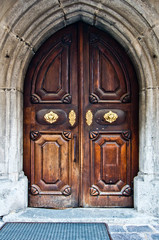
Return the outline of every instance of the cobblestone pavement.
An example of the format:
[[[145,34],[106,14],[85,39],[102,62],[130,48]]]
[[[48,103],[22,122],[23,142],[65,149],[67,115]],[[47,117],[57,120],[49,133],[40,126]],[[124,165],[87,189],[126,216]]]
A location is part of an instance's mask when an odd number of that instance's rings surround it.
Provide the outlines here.
[[[3,217],[0,221],[0,228],[4,222],[99,222],[103,222],[107,223],[112,240],[159,240],[159,218],[151,216],[138,212],[134,209],[110,209],[98,208],[100,209],[92,208],[79,208],[60,210],[43,209],[37,208],[38,209],[30,208],[26,208],[28,209],[17,212],[13,212]]]
[[[113,240],[159,240],[159,225],[108,225],[109,231],[111,235],[112,239]]]

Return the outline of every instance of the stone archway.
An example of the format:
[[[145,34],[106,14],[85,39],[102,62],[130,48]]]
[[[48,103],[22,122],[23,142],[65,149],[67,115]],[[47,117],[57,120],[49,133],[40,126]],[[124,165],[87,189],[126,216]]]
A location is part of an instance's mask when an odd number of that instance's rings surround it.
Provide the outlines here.
[[[159,196],[158,177],[159,173],[158,156],[158,142],[159,136],[157,127],[159,119],[158,106],[158,79],[159,75],[158,68],[159,61],[158,59],[159,53],[158,40],[159,34],[158,27],[159,25],[157,12],[146,3],[140,0],[132,1],[127,0],[107,1],[74,1],[46,1],[27,1],[13,0],[11,4],[4,1],[2,3],[2,9],[0,17],[0,25],[1,31],[0,35],[1,43],[0,69],[1,77],[0,81],[1,99],[1,145],[0,149],[1,157],[1,192],[0,204],[1,215],[4,215],[13,210],[21,209],[27,207],[27,180],[23,173],[22,131],[23,106],[22,102],[23,96],[23,84],[26,71],[30,60],[40,45],[52,34],[63,27],[78,20],[82,20],[103,30],[107,31],[123,46],[130,56],[137,70],[140,89],[140,108],[139,112],[140,118],[140,136],[139,173],[135,180],[134,190],[135,196],[134,206],[137,210],[154,214],[159,214],[158,202]]]

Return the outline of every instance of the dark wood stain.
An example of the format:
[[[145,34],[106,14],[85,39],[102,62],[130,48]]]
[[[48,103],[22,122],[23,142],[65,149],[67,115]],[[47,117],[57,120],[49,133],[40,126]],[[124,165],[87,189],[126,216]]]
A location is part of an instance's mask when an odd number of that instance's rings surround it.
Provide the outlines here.
[[[85,207],[133,207],[133,179],[136,175],[138,171],[138,86],[135,71],[129,58],[120,45],[106,33],[86,24],[80,22],[69,26],[61,30],[48,39],[40,48],[35,55],[31,62],[26,76],[24,90],[24,171],[29,180],[29,206],[38,207],[57,208],[76,207],[80,206]],[[111,111],[119,115],[115,122],[110,123],[105,121],[104,114]],[[53,123],[48,123],[43,117],[51,111],[58,115],[58,119]],[[71,124],[69,118],[72,109],[76,115],[75,123]],[[88,125],[86,119],[86,115],[88,111],[92,113],[92,123]]]

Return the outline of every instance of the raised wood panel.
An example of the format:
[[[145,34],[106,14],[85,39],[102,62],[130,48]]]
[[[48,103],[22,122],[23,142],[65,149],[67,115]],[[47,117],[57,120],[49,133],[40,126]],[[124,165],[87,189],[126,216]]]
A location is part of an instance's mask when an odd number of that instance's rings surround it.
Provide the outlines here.
[[[65,96],[70,94],[70,59],[71,43],[72,43],[70,35],[64,35],[49,51],[44,54],[38,63],[35,69],[33,76],[32,85],[32,89],[31,93],[32,97],[32,102],[35,103],[39,102],[40,103],[63,103]],[[64,41],[65,37],[68,37],[67,41]],[[36,101],[33,99],[37,99]]]
[[[101,145],[101,159],[102,163],[101,168],[102,172],[101,177],[102,181],[106,183],[107,184],[112,184],[116,183],[119,179],[119,162],[117,162],[121,159],[119,159],[120,153],[120,146],[115,142],[106,142]]]
[[[99,192],[99,195],[123,195],[123,187],[129,184],[129,177],[130,179],[129,173],[126,169],[130,167],[130,153],[131,145],[129,140],[125,141],[122,136],[122,133],[118,132],[100,132],[98,138],[94,140],[90,140],[91,148],[91,185],[97,188]]]
[[[117,74],[112,63],[110,61],[105,55],[101,54],[100,55],[100,87],[99,85],[100,89],[104,92],[111,93],[116,93],[120,88],[120,82],[118,78]]]
[[[101,38],[97,36],[93,35],[93,36],[95,40],[92,40],[91,35],[90,33],[90,95],[92,95],[93,94],[96,98],[98,102],[122,102],[122,101],[126,94],[130,96],[130,87],[129,78],[127,74],[127,71],[122,62],[120,58],[110,45],[109,45]],[[90,100],[92,104],[94,102]]]
[[[42,86],[43,90],[47,92],[48,93],[57,93],[61,90],[62,86],[62,80],[61,69],[62,65],[61,56],[61,52],[54,58],[50,64],[49,61],[46,64],[46,72],[43,78],[43,81]],[[51,78],[51,82],[50,80]]]
[[[70,166],[70,153],[71,143],[70,139],[63,138],[63,133],[49,132],[39,132],[39,135],[38,139],[32,140],[31,151],[32,155],[31,162],[32,166],[31,179],[31,185],[38,189],[38,194],[50,194],[61,195],[63,190],[63,186],[69,186],[70,182],[70,174],[69,170]]]
[[[42,155],[42,177],[43,181],[47,184],[49,183],[52,184],[52,183],[54,184],[59,181],[60,177],[61,173],[60,175],[61,170],[60,165],[61,161],[60,156],[60,151],[61,151],[59,143],[56,141],[54,142],[48,142],[44,143],[41,147]]]

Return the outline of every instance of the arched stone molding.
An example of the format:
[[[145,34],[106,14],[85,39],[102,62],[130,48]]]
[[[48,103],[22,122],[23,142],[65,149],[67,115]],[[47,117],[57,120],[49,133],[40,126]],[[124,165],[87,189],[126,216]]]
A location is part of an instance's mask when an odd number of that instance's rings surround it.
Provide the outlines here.
[[[17,0],[7,1],[3,0],[0,15],[0,47],[1,51],[0,58],[0,99],[1,103],[0,110],[0,122],[1,126],[0,137],[1,141],[0,150],[1,157],[0,164],[0,180],[4,183],[0,191],[4,197],[0,197],[0,214],[3,215],[12,210],[23,208],[27,206],[27,182],[26,178],[23,174],[22,142],[23,100],[23,85],[26,71],[32,57],[40,46],[48,37],[61,28],[78,20],[82,20],[101,29],[109,32],[125,49],[130,56],[136,68],[140,89],[140,108],[139,112],[140,118],[140,141],[139,145],[140,151],[139,155],[140,169],[139,175],[135,178],[134,193],[134,204],[138,211],[148,212],[152,214],[159,214],[159,210],[157,202],[159,199],[159,166],[158,162],[159,151],[158,147],[159,137],[158,125],[159,121],[158,101],[159,91],[159,16],[154,7],[147,2],[140,0],[92,0],[88,1],[54,0],[29,1]],[[4,208],[4,201],[6,204]]]

